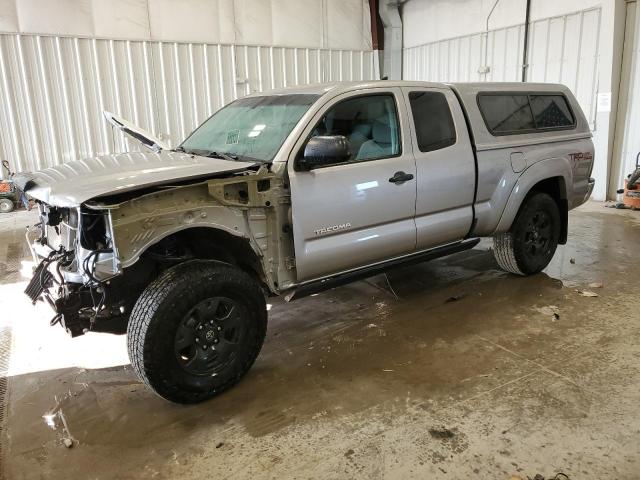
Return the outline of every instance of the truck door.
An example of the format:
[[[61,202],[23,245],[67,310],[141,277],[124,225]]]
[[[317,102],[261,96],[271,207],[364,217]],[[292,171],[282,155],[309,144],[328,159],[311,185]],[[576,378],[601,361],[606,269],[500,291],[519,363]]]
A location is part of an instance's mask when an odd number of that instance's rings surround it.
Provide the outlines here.
[[[407,111],[399,88],[367,89],[367,94],[352,92],[338,96],[327,103],[312,120],[294,148],[288,163],[292,203],[293,227],[298,281],[310,280],[411,253],[415,250],[416,230],[414,221],[416,194],[416,167],[410,145]],[[348,139],[349,157],[340,162],[330,163],[305,172],[295,165],[303,155],[306,144],[311,137],[341,135]]]
[[[460,240],[464,238],[471,228],[473,217],[473,206],[475,183],[475,162],[469,135],[462,110],[457,99],[451,90],[444,88],[424,88],[402,87],[403,93],[410,112],[411,138],[411,146],[416,163],[417,179],[416,217],[417,239],[416,250],[422,250]]]

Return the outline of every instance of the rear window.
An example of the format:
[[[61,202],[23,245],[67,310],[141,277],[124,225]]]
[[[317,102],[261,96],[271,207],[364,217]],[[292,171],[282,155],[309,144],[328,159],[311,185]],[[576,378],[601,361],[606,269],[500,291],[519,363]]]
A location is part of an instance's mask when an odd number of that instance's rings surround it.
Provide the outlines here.
[[[437,92],[409,92],[409,98],[416,132],[418,147],[421,152],[427,152],[444,148],[456,143],[456,134],[453,120],[448,103],[444,94]]]
[[[561,127],[570,127],[574,125],[574,119],[571,111],[564,96],[560,95],[530,95],[530,102],[532,111],[537,128],[541,129]]]
[[[489,131],[494,135],[501,135],[536,132],[541,131],[569,129],[575,127],[575,118],[572,113],[565,97],[561,94],[478,94],[478,101],[479,108]]]

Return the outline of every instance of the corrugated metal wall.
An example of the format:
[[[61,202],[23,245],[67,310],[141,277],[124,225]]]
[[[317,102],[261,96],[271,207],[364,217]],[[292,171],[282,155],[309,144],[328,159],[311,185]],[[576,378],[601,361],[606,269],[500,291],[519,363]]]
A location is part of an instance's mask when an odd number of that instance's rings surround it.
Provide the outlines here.
[[[565,15],[537,20],[530,24],[528,81],[541,82],[556,82],[566,84],[575,93],[593,128],[595,119],[595,102],[597,87],[598,59],[598,48],[601,8],[593,8]],[[403,78],[416,80],[462,82],[485,81],[521,81],[521,74],[524,28],[524,24],[479,33],[448,39],[404,49]],[[489,67],[489,72],[483,73],[483,67]]]
[[[230,101],[246,94],[281,87],[309,83],[344,80],[366,80],[378,78],[377,54],[372,51],[322,49],[112,40],[0,33],[0,158],[9,160],[14,171],[34,170],[80,158],[138,148],[134,140],[130,144],[120,132],[114,133],[101,115],[104,109],[115,112],[175,145],[212,113]]]

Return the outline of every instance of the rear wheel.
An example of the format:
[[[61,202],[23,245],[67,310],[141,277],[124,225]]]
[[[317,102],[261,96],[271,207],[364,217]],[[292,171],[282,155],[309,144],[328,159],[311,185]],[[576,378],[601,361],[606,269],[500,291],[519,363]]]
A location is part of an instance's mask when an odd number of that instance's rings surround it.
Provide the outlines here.
[[[534,193],[527,198],[517,215],[511,228],[508,232],[499,234],[494,236],[494,255],[500,267],[509,272],[521,275],[531,275],[539,272],[547,266],[555,253],[561,233],[561,219],[557,204],[552,197],[545,193]]]
[[[0,198],[0,212],[4,213],[8,213],[14,210],[15,206],[12,200],[11,200],[7,198]]]
[[[139,378],[165,399],[179,403],[196,403],[215,396],[238,382],[250,368],[259,353],[265,337],[267,321],[266,305],[261,289],[249,275],[234,266],[212,261],[190,261],[172,268],[147,287],[133,308],[129,322],[127,341],[131,363]]]

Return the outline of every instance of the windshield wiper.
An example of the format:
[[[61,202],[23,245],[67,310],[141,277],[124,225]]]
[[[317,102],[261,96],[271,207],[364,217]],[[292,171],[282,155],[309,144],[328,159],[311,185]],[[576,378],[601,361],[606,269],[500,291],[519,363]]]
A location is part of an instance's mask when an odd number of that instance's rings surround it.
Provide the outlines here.
[[[235,155],[222,152],[210,151],[212,152],[209,152],[205,155],[206,157],[223,159],[231,161],[238,161],[239,157]]]
[[[260,163],[271,163],[270,161],[259,159],[244,155],[241,155],[229,152],[221,152],[197,149],[189,150],[184,149],[184,147],[180,146],[172,150],[174,151],[187,153],[187,154],[203,156],[209,158],[218,158],[230,161],[238,161]]]
[[[238,157],[234,155],[223,152],[209,151],[210,150],[198,149],[186,150],[183,146],[179,146],[171,151],[186,153],[192,155],[196,155],[211,158],[217,158],[224,159],[230,161],[237,161]]]

